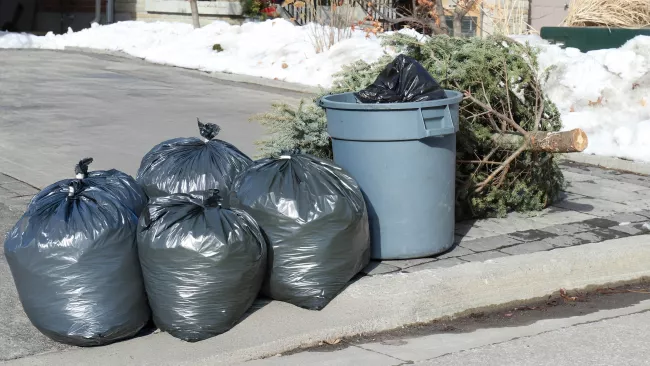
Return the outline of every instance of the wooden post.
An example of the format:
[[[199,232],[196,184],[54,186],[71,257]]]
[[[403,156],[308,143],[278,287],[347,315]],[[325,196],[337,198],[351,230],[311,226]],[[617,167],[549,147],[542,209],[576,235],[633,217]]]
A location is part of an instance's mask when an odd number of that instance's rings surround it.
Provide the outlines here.
[[[198,9],[197,0],[188,0],[190,4],[191,11],[192,17],[193,27],[196,29],[201,27],[200,25]]]

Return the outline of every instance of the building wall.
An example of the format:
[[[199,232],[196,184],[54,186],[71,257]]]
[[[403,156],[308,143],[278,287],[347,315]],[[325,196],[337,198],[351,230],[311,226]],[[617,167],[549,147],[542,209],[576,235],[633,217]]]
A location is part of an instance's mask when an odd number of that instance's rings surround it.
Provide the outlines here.
[[[568,6],[569,0],[532,0],[531,7],[531,26],[538,31],[543,27],[548,26],[557,26],[561,24],[566,16],[566,7]]]
[[[136,6],[135,19],[148,21],[165,20],[191,23],[191,12],[188,0],[121,0],[124,1],[132,1]],[[220,0],[216,1],[197,1],[201,24],[204,25],[216,20],[222,20],[234,23],[241,22],[242,6],[240,0]]]
[[[62,33],[67,32],[68,28],[77,31],[89,27],[91,23],[95,18],[95,0],[37,0],[38,11],[33,31],[40,33],[51,31],[55,33]],[[135,20],[139,5],[144,11],[144,7],[137,3],[137,0],[115,0],[115,8],[114,21]],[[106,0],[101,0],[101,14],[100,23],[105,23],[106,19]]]
[[[528,25],[530,5],[528,0],[484,0],[479,10],[469,12],[466,17],[470,17],[475,24],[475,29],[472,30],[476,36],[485,36],[493,34],[521,34],[525,32],[529,29]],[[443,4],[447,10],[449,14],[453,11],[455,0],[443,0]],[[448,19],[448,25],[452,21]]]
[[[533,28],[538,30],[542,26],[558,24],[564,17],[564,7],[566,0],[484,0],[482,11],[473,11],[468,14],[476,24],[472,30],[477,37],[502,32],[506,22],[510,34],[521,33],[527,29],[530,9]],[[39,12],[36,17],[35,31],[40,32],[53,31],[57,33],[66,32],[69,27],[76,31],[87,27],[94,18],[95,0],[32,0],[38,2]],[[115,0],[115,20],[133,20],[154,21],[161,20],[191,23],[190,7],[187,0]],[[201,25],[207,24],[215,20],[223,20],[235,23],[242,22],[242,9],[240,0],[221,0],[217,1],[198,1]],[[442,0],[449,13],[453,8],[454,0]],[[105,12],[106,0],[102,0],[102,17],[101,22],[105,22]]]
[[[95,0],[36,0],[38,11],[36,15],[34,25],[31,31],[38,33],[44,33],[50,31],[57,33],[64,33],[70,28],[75,31],[88,28],[95,17]],[[133,20],[154,21],[161,20],[191,23],[191,15],[188,0],[115,0],[114,21]],[[201,25],[205,25],[216,20],[222,20],[235,23],[240,22],[242,12],[240,0],[220,0],[218,1],[198,1],[198,5]],[[102,13],[100,23],[106,23],[106,6],[107,0],[101,0],[102,6]],[[22,31],[29,31],[29,28]]]

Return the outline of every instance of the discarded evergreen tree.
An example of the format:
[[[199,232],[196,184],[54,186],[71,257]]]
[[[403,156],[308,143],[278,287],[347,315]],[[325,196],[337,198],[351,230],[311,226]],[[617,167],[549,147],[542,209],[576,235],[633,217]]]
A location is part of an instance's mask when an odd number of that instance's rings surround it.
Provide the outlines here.
[[[506,215],[507,210],[530,211],[542,209],[557,199],[564,182],[562,174],[556,162],[554,153],[580,151],[586,147],[586,137],[581,130],[557,133],[561,127],[560,116],[554,104],[545,98],[541,90],[536,54],[532,48],[499,36],[484,38],[456,38],[445,36],[434,36],[421,43],[413,37],[397,34],[385,38],[385,44],[418,60],[445,88],[463,91],[465,95],[460,107],[460,130],[457,136],[457,168],[456,197],[458,218],[474,218]],[[253,118],[269,128],[271,133],[268,139],[258,142],[262,156],[277,155],[283,149],[299,147],[304,151],[320,157],[331,158],[332,154],[324,111],[312,101],[303,101],[296,107],[276,103],[271,111]],[[371,84],[391,58],[387,56],[371,65],[361,61],[348,66],[337,76],[331,93],[357,91]]]

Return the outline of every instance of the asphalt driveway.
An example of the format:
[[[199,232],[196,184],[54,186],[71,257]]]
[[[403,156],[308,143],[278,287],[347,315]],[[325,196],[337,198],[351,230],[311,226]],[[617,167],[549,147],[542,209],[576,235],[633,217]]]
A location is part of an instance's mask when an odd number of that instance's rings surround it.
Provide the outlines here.
[[[227,82],[206,76],[202,73],[106,55],[33,50],[29,51],[0,51],[0,172],[4,173],[41,188],[59,179],[72,177],[75,163],[81,158],[89,156],[95,159],[91,169],[117,168],[135,176],[142,156],[154,145],[168,138],[198,136],[196,118],[218,124],[223,128],[219,137],[232,143],[249,155],[255,155],[254,141],[263,136],[263,130],[258,124],[249,122],[250,115],[268,110],[273,101],[300,98],[300,94],[256,85]]]

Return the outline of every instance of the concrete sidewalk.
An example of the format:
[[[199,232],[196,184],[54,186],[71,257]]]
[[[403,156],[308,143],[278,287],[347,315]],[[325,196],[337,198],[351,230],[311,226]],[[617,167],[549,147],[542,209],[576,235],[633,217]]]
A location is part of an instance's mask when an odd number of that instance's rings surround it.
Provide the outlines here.
[[[281,302],[258,301],[245,319],[229,332],[199,343],[187,344],[162,332],[104,347],[85,349],[64,347],[48,340],[30,326],[18,303],[3,260],[0,264],[2,283],[2,313],[14,320],[0,323],[0,354],[12,365],[39,365],[92,363],[98,365],[134,364],[173,365],[229,364],[269,356],[332,339],[379,332],[505,304],[510,304],[546,296],[560,289],[581,289],[585,287],[633,281],[650,275],[650,195],[650,181],[647,177],[573,164],[565,164],[563,168],[569,185],[563,200],[542,212],[529,215],[512,214],[505,218],[459,223],[457,227],[458,246],[442,256],[415,260],[374,262],[365,270],[368,274],[352,284],[322,311],[309,311]],[[12,202],[21,202],[34,190],[4,176],[0,187]],[[12,219],[16,218],[20,210],[17,203],[9,211]]]

